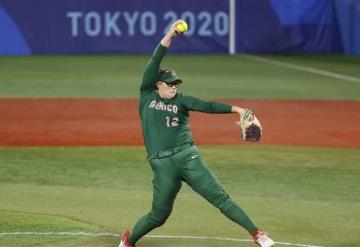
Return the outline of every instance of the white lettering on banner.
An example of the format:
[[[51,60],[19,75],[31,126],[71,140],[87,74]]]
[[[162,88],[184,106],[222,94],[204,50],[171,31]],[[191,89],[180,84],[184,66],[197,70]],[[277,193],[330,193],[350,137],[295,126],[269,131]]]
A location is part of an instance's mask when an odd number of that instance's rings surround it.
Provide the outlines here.
[[[71,37],[78,37],[81,35],[85,35],[91,37],[103,36],[108,37],[119,37],[124,35],[133,36],[137,35],[150,36],[154,35],[159,31],[157,26],[166,27],[162,30],[165,34],[172,23],[176,20],[181,18],[188,22],[189,28],[185,35],[190,36],[197,35],[195,36],[206,37],[215,35],[218,36],[225,36],[229,34],[229,17],[227,12],[219,11],[212,13],[208,11],[202,11],[198,13],[195,13],[191,11],[185,11],[179,14],[173,11],[168,11],[163,14],[161,20],[153,11],[136,11],[132,12],[126,11],[108,11],[102,12],[92,11],[88,12],[74,11],[66,12],[66,17],[70,19]]]
[[[187,36],[190,36],[194,34],[195,30],[196,23],[196,19],[195,15],[191,12],[189,11],[185,11],[187,12],[184,12],[181,16],[182,19],[186,20],[186,23],[187,21],[189,27],[193,27],[189,29],[186,33]]]
[[[172,23],[176,21],[177,19],[177,15],[176,13],[172,11],[169,11],[165,13],[163,17],[163,20],[167,22],[167,24],[164,29],[163,32],[165,34],[166,34],[170,27]]]
[[[100,34],[101,30],[101,19],[100,15],[96,12],[89,12],[85,17],[85,33],[92,37],[97,36]]]
[[[187,22],[189,26],[189,30],[184,34],[187,36],[197,35],[200,36],[209,36],[213,35],[222,36],[228,35],[229,31],[229,17],[227,12],[222,11],[218,11],[214,13],[211,13],[207,11],[202,11],[196,14],[190,11],[186,11],[179,15],[172,11],[167,11],[163,16],[163,20],[167,22],[167,24],[163,31],[164,35],[167,32],[170,26],[175,20],[179,19],[183,19]]]
[[[80,12],[68,12],[67,15],[68,18],[71,18],[71,34],[74,38],[74,36],[78,36],[79,34],[78,22],[80,17],[82,17],[83,14]]]
[[[141,33],[145,35],[146,36],[150,36],[156,33],[156,16],[153,12],[147,11],[141,15],[140,22],[140,27]]]
[[[214,16],[214,30],[216,34],[220,36],[224,36],[228,34],[229,32],[229,17],[227,13],[223,12],[217,12]]]
[[[132,15],[127,12],[124,12],[123,16],[128,24],[128,32],[129,36],[134,36],[135,34],[135,24],[139,16],[139,12],[137,11],[132,14]]]
[[[105,12],[105,35],[110,37],[113,32],[116,36],[120,36],[121,34],[121,32],[116,22],[120,15],[120,12],[110,13],[112,12]]]
[[[204,11],[200,13],[198,17],[199,21],[203,23],[202,24],[199,28],[199,34],[202,36],[211,36],[212,34],[212,29],[211,31],[210,26],[212,19],[211,21],[211,16],[208,12],[204,12]]]

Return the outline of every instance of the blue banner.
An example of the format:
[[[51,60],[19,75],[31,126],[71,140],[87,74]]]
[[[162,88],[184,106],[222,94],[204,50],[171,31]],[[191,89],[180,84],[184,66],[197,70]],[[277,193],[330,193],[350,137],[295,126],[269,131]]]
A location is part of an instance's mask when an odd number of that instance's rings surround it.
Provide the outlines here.
[[[135,0],[129,1],[107,0],[63,0],[59,1],[39,0],[28,1],[24,0],[2,0],[0,8],[0,53],[30,54],[87,53],[147,53],[152,51],[154,47],[161,39],[171,23],[180,18],[185,19],[189,25],[189,30],[186,34],[187,38],[180,38],[173,46],[170,52],[181,53],[187,52],[210,53],[221,53],[228,52],[229,22],[229,1],[219,0],[208,1],[204,0],[190,1],[185,4],[177,0],[168,0],[164,1],[154,0]]]
[[[110,0],[62,0],[58,1],[44,0],[0,0],[0,55],[61,54],[137,54],[150,53],[168,29],[171,23],[180,18],[185,19],[189,25],[189,31],[175,42],[169,52],[174,53],[243,53],[299,53],[340,51],[360,55],[360,15],[359,0],[255,0],[200,0],[183,2],[176,0],[134,0],[130,1]],[[228,13],[234,13],[233,17]]]
[[[250,53],[309,52],[327,52],[332,50],[333,28],[332,24],[333,16],[332,0],[280,0],[254,1],[240,0],[236,2],[236,16],[237,38],[236,42],[237,52]]]
[[[336,34],[336,39],[334,40],[334,44],[338,51],[344,52],[350,54],[360,55],[360,0],[349,0],[345,1],[341,0],[334,0],[334,8],[335,16],[334,27]]]

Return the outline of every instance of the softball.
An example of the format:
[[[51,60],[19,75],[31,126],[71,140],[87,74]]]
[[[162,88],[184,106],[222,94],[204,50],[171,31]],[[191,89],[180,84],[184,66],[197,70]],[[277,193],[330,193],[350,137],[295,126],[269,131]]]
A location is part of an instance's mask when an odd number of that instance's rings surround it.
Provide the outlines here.
[[[181,20],[175,27],[177,32],[180,34],[181,34],[185,33],[188,29],[188,25],[185,21]]]

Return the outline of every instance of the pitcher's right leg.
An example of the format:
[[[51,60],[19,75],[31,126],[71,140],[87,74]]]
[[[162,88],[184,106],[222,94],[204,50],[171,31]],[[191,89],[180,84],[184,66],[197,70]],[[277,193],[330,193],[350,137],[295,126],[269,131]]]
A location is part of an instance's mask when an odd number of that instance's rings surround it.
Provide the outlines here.
[[[170,215],[173,208],[173,204],[178,192],[181,187],[181,181],[176,172],[176,169],[171,165],[170,158],[165,158],[161,159],[154,159],[150,161],[153,171],[154,175],[153,180],[153,197],[152,208],[150,212],[139,219],[135,225],[129,238],[129,243],[134,244],[142,237],[152,230],[164,224],[167,219]]]

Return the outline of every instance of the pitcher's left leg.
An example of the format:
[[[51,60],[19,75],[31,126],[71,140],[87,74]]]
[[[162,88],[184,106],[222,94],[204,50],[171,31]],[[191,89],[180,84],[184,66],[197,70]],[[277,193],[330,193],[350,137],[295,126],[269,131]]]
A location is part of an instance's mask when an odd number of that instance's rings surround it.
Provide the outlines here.
[[[220,210],[224,215],[244,228],[251,234],[256,232],[257,228],[249,217],[229,196],[224,190],[213,173],[212,173],[208,167],[202,160],[199,154],[194,152],[192,153],[188,153],[186,158],[183,159],[182,170],[183,174],[183,178],[192,188],[195,191]]]

